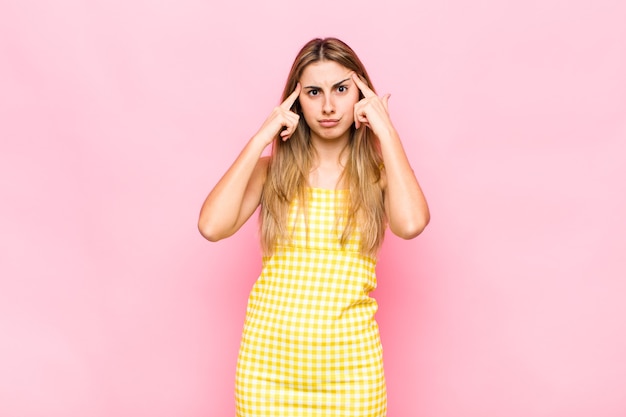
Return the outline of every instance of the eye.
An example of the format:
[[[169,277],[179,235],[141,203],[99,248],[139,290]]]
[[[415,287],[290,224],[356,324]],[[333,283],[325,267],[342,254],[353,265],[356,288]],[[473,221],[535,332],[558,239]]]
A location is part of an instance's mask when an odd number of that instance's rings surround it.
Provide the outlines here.
[[[344,85],[340,85],[342,86],[337,87],[337,91],[340,93],[343,93],[348,91],[348,87]]]
[[[319,93],[320,92],[316,89],[312,89],[308,91],[307,94],[311,96],[317,96]]]

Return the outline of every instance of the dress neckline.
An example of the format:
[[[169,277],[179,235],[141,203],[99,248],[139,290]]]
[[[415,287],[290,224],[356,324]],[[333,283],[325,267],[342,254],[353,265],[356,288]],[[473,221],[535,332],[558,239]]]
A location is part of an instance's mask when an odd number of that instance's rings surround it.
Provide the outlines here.
[[[319,187],[315,187],[307,186],[308,189],[313,191],[332,192],[340,192],[349,191],[349,189],[348,188],[336,189],[325,188]]]

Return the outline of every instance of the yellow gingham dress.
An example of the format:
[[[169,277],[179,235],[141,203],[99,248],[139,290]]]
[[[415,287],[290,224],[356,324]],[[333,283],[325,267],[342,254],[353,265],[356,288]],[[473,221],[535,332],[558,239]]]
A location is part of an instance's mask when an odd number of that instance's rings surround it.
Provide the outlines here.
[[[377,308],[377,302],[368,295],[376,286],[375,259],[359,253],[359,232],[354,233],[347,245],[342,248],[338,239],[345,223],[335,221],[335,205],[344,208],[348,191],[308,188],[308,240],[303,215],[296,202],[290,207],[289,222],[292,239],[276,246],[273,255],[264,257],[262,271],[250,294],[236,371],[236,408],[238,417],[384,417],[386,413],[386,391],[378,326],[374,318]]]

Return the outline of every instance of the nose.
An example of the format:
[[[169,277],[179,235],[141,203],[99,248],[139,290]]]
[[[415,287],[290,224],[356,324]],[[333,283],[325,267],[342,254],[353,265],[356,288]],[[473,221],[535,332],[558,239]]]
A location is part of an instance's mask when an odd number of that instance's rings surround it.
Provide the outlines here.
[[[324,101],[322,110],[324,114],[331,114],[335,112],[334,105],[334,103],[332,99],[332,95],[328,94],[330,95],[326,95]]]

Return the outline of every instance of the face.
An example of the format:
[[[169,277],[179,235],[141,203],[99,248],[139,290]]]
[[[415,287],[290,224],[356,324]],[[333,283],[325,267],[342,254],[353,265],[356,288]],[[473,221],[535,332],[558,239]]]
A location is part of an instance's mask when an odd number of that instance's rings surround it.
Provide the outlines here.
[[[320,61],[309,65],[305,68],[300,79],[302,89],[299,97],[299,101],[305,120],[310,128],[312,140],[348,140],[350,128],[354,121],[354,106],[359,100],[359,91],[351,77],[351,70],[333,61]]]

